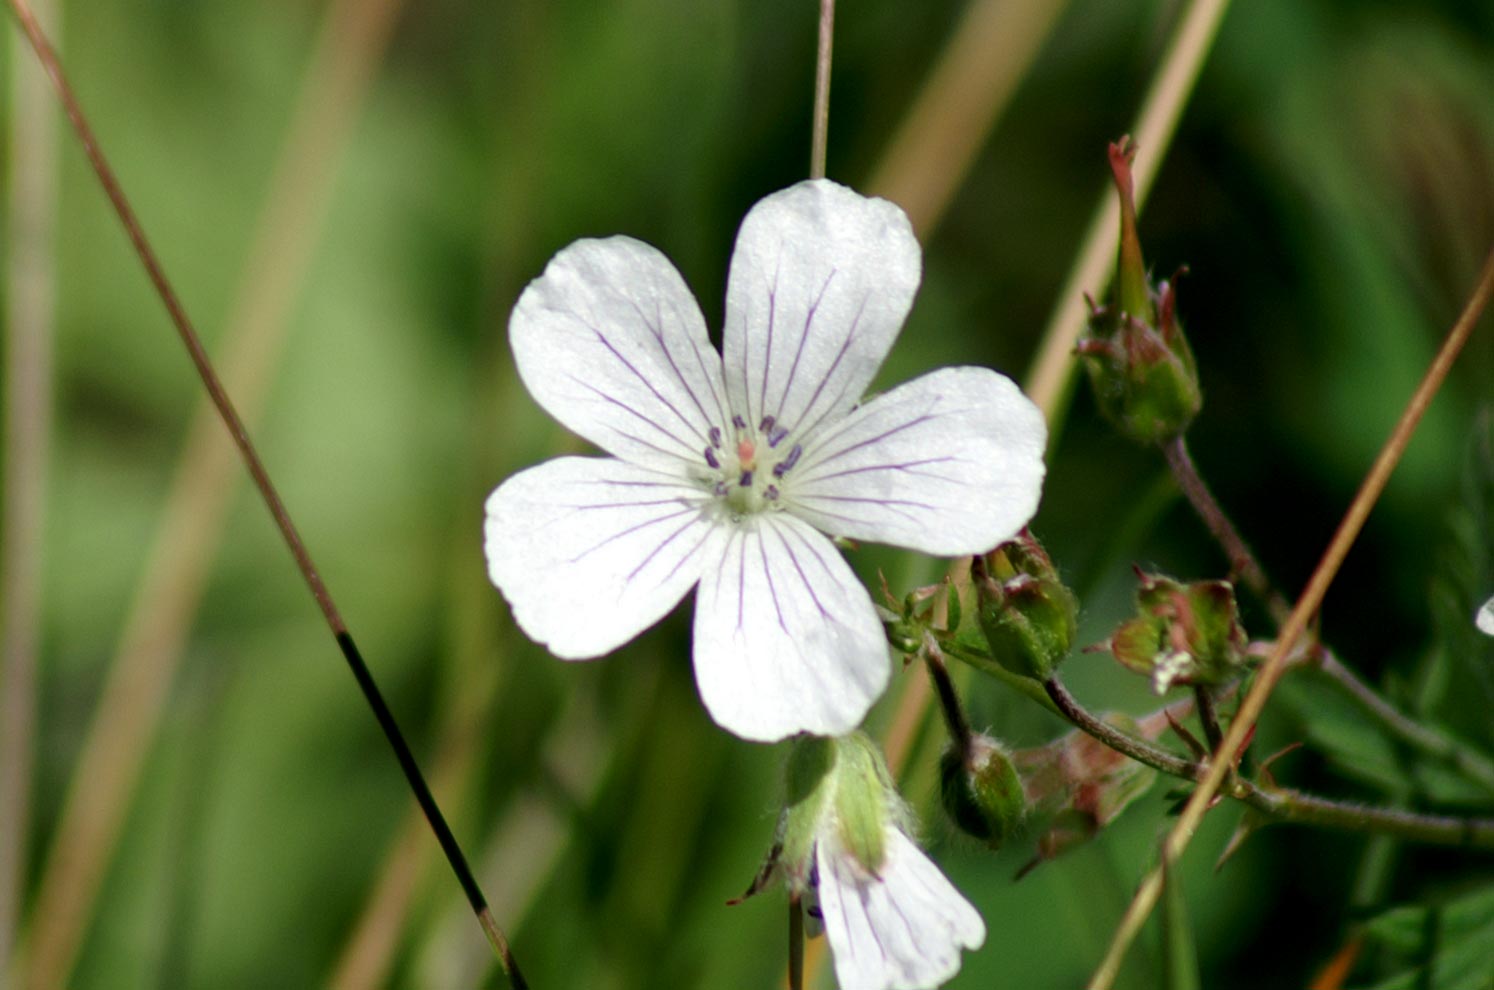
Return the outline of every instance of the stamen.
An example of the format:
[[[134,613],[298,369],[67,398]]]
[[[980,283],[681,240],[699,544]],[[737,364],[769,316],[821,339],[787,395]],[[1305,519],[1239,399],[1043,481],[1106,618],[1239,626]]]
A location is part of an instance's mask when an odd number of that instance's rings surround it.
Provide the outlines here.
[[[717,481],[713,487],[713,493],[717,496],[723,497],[727,495],[729,490],[728,485],[723,481]]]
[[[742,416],[738,415],[734,415],[732,419],[734,427],[740,430],[745,430],[747,426],[746,422]]]
[[[719,469],[721,465],[713,450],[709,447],[704,450],[705,460],[712,469]]]
[[[752,486],[753,478],[753,473],[750,469],[742,472],[739,481],[739,485],[744,488],[749,488]]]
[[[796,443],[791,449],[787,457],[776,465],[773,470],[775,477],[782,478],[786,472],[793,468],[802,454],[802,446]]]
[[[776,501],[779,497],[779,492],[776,486],[770,484],[766,488],[764,494],[765,499],[772,501]]]
[[[708,435],[711,445],[718,449],[722,446],[722,434],[720,428],[713,426],[709,430]]]
[[[768,430],[768,440],[770,448],[776,448],[781,441],[788,435],[788,429],[781,426],[776,426]]]
[[[775,424],[776,420],[774,416],[769,415],[762,418],[759,428],[759,432],[768,433],[772,430]]]

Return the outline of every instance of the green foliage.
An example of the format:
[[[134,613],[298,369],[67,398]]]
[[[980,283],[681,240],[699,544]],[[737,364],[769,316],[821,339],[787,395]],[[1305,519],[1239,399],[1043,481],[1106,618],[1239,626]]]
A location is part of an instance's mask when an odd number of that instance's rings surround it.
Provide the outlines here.
[[[784,752],[727,739],[701,711],[688,664],[689,607],[605,661],[561,665],[522,637],[484,576],[479,533],[483,496],[508,474],[579,445],[533,404],[515,375],[503,331],[515,296],[558,248],[578,237],[624,233],[655,243],[678,263],[717,331],[735,225],[753,201],[802,177],[807,159],[815,5],[787,0],[522,0],[498,4],[443,0],[404,6],[325,199],[296,223],[317,232],[289,308],[285,349],[256,349],[270,367],[265,412],[250,425],[299,527],[437,791],[535,988],[770,987],[783,978],[782,905],[766,895],[729,909],[771,840]],[[155,543],[184,553],[208,575],[202,601],[183,599],[185,653],[86,927],[71,987],[317,986],[329,983],[401,846],[414,812],[395,767],[262,508],[240,494],[208,537],[186,529],[165,502],[199,387],[71,139],[60,150],[55,426],[50,460],[38,755],[26,906],[32,909],[77,759]],[[1236,3],[1140,222],[1159,272],[1190,263],[1183,304],[1208,405],[1189,435],[1200,464],[1284,588],[1298,587],[1462,297],[1486,246],[1494,173],[1494,19],[1476,4]],[[326,4],[95,2],[66,5],[62,49],[83,103],[210,349],[222,359],[228,322]],[[988,364],[1020,378],[1061,287],[1104,179],[1104,150],[1141,104],[1176,4],[1075,0],[976,158],[945,219],[925,231],[924,288],[882,379],[896,382],[943,363]],[[1325,635],[1345,657],[1407,685],[1428,640],[1427,581],[1438,572],[1439,722],[1487,749],[1492,640],[1471,637],[1469,598],[1494,592],[1488,443],[1461,495],[1453,492],[1476,406],[1494,392],[1494,337],[1481,330],[1428,419],[1325,609]],[[1108,767],[1098,838],[1012,884],[1033,845],[974,851],[926,828],[935,856],[984,914],[992,936],[952,987],[1081,985],[1154,846],[1162,801],[1141,795],[1152,776]],[[1182,508],[1161,513],[1152,452],[1114,442],[1083,396],[1051,461],[1038,529],[1066,571],[1098,561],[1074,642],[1094,643],[1127,614],[1129,589],[1105,584],[1113,561],[1214,578],[1226,567]],[[1345,901],[1298,830],[1258,834],[1218,878],[1204,855],[1183,862],[1203,986],[1299,985],[1338,933],[1324,921]],[[841,3],[830,131],[830,176],[867,190],[895,130],[970,3]],[[491,986],[491,957],[458,889],[417,827],[407,907],[379,946],[390,986]],[[1336,774],[1381,789],[1404,778],[1404,754],[1315,687],[1297,709]],[[1058,723],[1004,689],[974,688],[971,704],[1015,750],[1050,746]],[[1094,708],[1146,709],[1146,690],[1102,658],[1076,655],[1064,673]],[[938,565],[887,550],[850,555],[865,578],[883,566],[898,591],[937,579]],[[1126,971],[1133,987],[1159,986],[1161,961],[1142,953]],[[1445,568],[1428,560],[1453,512],[1456,545]],[[1416,785],[1436,801],[1467,797],[1428,773]],[[1269,709],[1262,736],[1297,729]],[[932,787],[907,794],[931,823]],[[1462,936],[1433,944],[1450,955],[1477,943]],[[1216,812],[1199,843],[1228,834]],[[1303,905],[1304,881],[1328,900]],[[1405,965],[1427,967],[1420,942]]]
[[[1489,950],[1494,943],[1494,886],[1488,886],[1435,905],[1411,905],[1394,908],[1372,919],[1365,928],[1367,947],[1384,953],[1395,975],[1367,986],[1364,990],[1486,990],[1494,981],[1494,954]]]

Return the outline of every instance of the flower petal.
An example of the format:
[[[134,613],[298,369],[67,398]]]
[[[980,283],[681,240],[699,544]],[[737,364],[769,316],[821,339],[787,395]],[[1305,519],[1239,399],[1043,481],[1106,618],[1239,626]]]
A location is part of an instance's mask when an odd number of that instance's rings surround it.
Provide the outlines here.
[[[515,619],[526,634],[565,660],[597,657],[625,643],[666,614],[699,579],[703,561],[720,556],[711,539],[713,531],[703,493],[671,478],[612,458],[566,457],[549,461],[511,477],[489,496],[486,505],[485,548],[490,578],[511,604]]]
[[[941,984],[958,973],[961,949],[976,949],[985,941],[985,926],[979,914],[917,846],[898,829],[888,829],[886,859],[878,876],[869,876],[851,856],[838,848],[833,836],[822,839],[817,850],[820,906],[839,985],[846,990],[920,990]]]
[[[734,408],[755,426],[765,415],[802,439],[819,422],[830,421],[859,400],[884,359],[907,314],[921,276],[921,253],[907,218],[895,204],[861,195],[824,179],[801,183],[767,197],[751,208],[740,229],[730,267],[724,333],[726,384]]]
[[[782,488],[789,509],[825,532],[950,556],[982,552],[1010,538],[1030,520],[1038,505],[1045,469],[1046,422],[1040,410],[1009,379],[987,368],[959,367],[935,371],[874,398],[812,440]]]
[[[535,400],[561,423],[608,452],[636,464],[679,472],[681,464],[701,464],[711,428],[729,423],[719,357],[710,344],[700,309],[677,271],[660,251],[639,241],[621,236],[600,240],[580,240],[563,249],[521,295],[510,319],[510,337],[520,377]]]
[[[718,724],[745,739],[771,742],[799,732],[838,736],[856,727],[885,687],[890,674],[890,659],[882,628],[866,590],[832,544],[806,524],[782,512],[748,516],[730,527],[716,554],[704,568],[696,604],[694,660],[696,680],[705,705]]]
[[[1476,617],[1477,628],[1486,634],[1494,637],[1494,596],[1481,607]]]

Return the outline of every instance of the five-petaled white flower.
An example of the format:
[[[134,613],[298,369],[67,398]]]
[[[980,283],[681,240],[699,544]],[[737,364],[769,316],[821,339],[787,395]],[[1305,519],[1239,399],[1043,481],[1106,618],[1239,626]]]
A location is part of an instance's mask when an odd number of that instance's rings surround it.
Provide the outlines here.
[[[718,724],[747,739],[771,741],[799,732],[837,735],[856,726],[889,680],[890,664],[882,628],[868,593],[825,534],[882,542],[940,555],[978,553],[1012,536],[1032,517],[1040,496],[1046,428],[1042,415],[1009,379],[982,367],[943,368],[858,405],[899,330],[920,281],[921,255],[907,218],[896,206],[821,179],[799,184],[756,203],[743,222],[729,270],[722,359],[710,344],[701,311],[675,268],[657,249],[627,237],[579,241],[562,250],[519,298],[509,325],[519,375],[538,404],[612,457],[562,457],[522,472],[502,484],[486,502],[485,547],[490,573],[524,631],[563,659],[586,659],[610,652],[664,616],[695,584],[694,669],[703,702]]]
[[[1475,621],[1478,629],[1490,636],[1494,636],[1494,597],[1491,597],[1481,608],[1477,614]]]

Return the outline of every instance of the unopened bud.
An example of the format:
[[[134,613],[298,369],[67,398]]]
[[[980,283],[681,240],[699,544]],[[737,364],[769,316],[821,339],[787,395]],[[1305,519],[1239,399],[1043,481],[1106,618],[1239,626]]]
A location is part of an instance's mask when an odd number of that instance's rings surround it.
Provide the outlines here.
[[[1027,530],[974,562],[971,573],[977,594],[979,621],[993,659],[1008,671],[1042,681],[1049,679],[1071,650],[1076,630],[1077,602],[1072,592],[1061,582],[1048,554]]]
[[[1137,616],[1120,625],[1107,644],[1116,659],[1129,668],[1150,677],[1158,695],[1174,684],[1217,684],[1234,675],[1245,664],[1247,637],[1240,623],[1232,585],[1224,581],[1202,581],[1184,585],[1168,577],[1138,573]]]
[[[1136,150],[1125,138],[1110,146],[1110,161],[1120,199],[1122,224],[1117,275],[1117,300],[1112,306],[1092,307],[1087,334],[1076,344],[1076,353],[1085,358],[1100,410],[1125,436],[1148,445],[1182,434],[1201,408],[1202,399],[1194,358],[1177,317],[1174,284],[1165,280],[1153,284],[1145,268],[1137,228],[1130,167]]]
[[[952,821],[964,832],[997,849],[1019,829],[1026,813],[1027,801],[1021,779],[1005,749],[996,741],[984,736],[974,736],[966,755],[951,747],[941,758],[940,769],[942,802]]]

